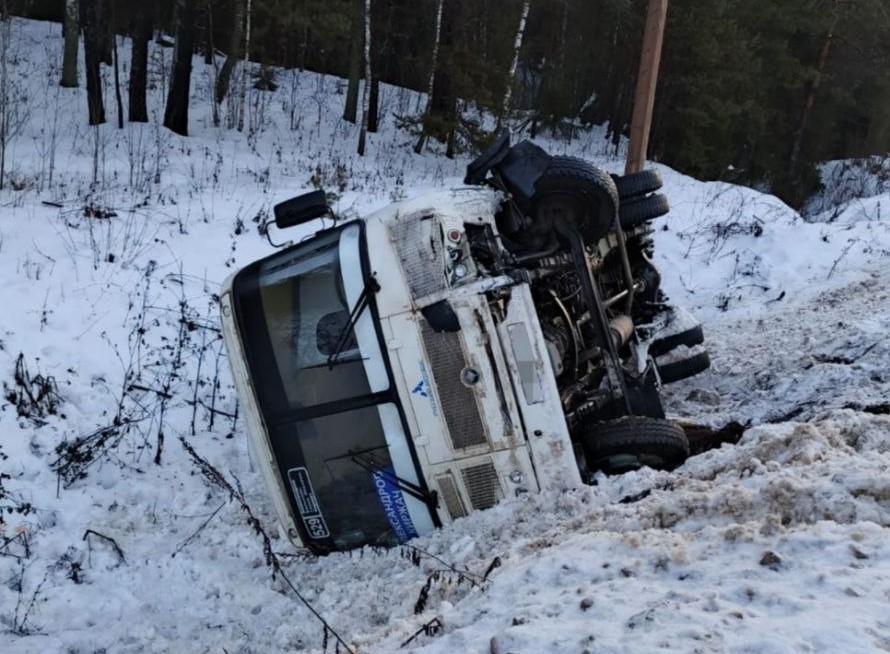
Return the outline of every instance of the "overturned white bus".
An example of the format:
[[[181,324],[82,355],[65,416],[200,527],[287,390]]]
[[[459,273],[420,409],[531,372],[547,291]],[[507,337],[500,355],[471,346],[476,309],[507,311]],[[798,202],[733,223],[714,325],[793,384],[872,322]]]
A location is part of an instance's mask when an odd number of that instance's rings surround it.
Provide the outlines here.
[[[662,385],[698,373],[709,365],[700,324],[668,304],[659,289],[660,276],[651,262],[650,221],[668,209],[655,171],[614,178],[579,159],[550,156],[527,140],[512,147],[505,135],[469,167],[465,186],[394,204],[362,219],[337,224],[242,269],[227,281],[220,296],[224,335],[255,459],[290,539],[318,553],[370,545],[395,545],[517,493],[578,487],[595,471],[619,472],[641,466],[675,467],[689,454],[684,430],[665,418],[659,394]],[[312,192],[276,206],[276,223],[283,228],[329,214],[323,192]]]

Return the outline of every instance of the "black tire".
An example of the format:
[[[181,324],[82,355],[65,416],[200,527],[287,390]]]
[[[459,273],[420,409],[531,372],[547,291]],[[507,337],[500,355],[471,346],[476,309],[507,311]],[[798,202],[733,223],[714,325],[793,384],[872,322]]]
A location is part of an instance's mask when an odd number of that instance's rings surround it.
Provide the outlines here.
[[[545,228],[550,228],[552,221],[567,213],[575,213],[572,219],[586,240],[590,242],[597,240],[611,230],[619,204],[618,191],[610,175],[582,159],[566,156],[554,156],[545,172],[536,180],[534,201],[536,220],[540,220]]]
[[[659,375],[663,384],[669,384],[695,375],[707,370],[710,366],[710,359],[707,352],[701,352],[686,359],[658,365]]]
[[[621,176],[613,176],[619,197],[622,201],[648,194],[662,188],[663,182],[657,170],[651,169],[628,174]]]
[[[669,212],[670,206],[667,197],[662,194],[655,194],[638,198],[631,201],[622,203],[619,210],[620,221],[623,229],[627,230],[635,228]]]
[[[591,425],[589,432],[581,438],[588,466],[592,470],[598,469],[610,474],[618,474],[645,466],[660,469],[670,469],[679,465],[689,456],[689,444],[683,428],[667,420],[638,416],[628,416],[615,420]]]
[[[696,325],[696,326],[683,331],[654,340],[649,346],[648,350],[650,355],[654,357],[659,357],[682,345],[689,347],[700,344],[704,341],[704,335],[702,325]]]

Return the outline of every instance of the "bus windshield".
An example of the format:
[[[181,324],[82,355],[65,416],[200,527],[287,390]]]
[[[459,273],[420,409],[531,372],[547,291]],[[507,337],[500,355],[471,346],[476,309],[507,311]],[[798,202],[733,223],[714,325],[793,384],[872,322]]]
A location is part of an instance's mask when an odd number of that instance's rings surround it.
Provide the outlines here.
[[[361,226],[353,223],[340,230],[331,231],[250,266],[236,276],[233,286],[239,330],[267,433],[297,523],[308,546],[316,550],[348,549],[366,544],[392,545],[409,539],[434,527],[429,506],[404,487],[415,488],[420,485],[376,329],[374,313],[368,306],[369,282],[362,270],[360,254]]]

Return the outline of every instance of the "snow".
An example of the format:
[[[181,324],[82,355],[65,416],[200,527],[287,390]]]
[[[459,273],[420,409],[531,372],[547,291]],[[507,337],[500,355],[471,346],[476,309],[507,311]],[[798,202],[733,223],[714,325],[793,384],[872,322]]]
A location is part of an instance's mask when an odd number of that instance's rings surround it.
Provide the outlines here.
[[[0,378],[5,396],[0,411],[0,626],[0,651],[14,653],[258,652],[336,651],[335,640],[294,593],[295,588],[355,652],[777,652],[884,652],[890,649],[890,339],[890,247],[889,190],[877,181],[862,181],[868,193],[851,197],[829,186],[806,220],[773,197],[724,183],[702,183],[659,165],[673,210],[656,224],[656,254],[668,293],[704,321],[712,371],[668,388],[669,410],[678,417],[716,426],[735,419],[748,427],[739,443],[700,453],[674,472],[637,471],[568,493],[545,493],[513,499],[394,550],[365,550],[316,558],[294,551],[277,528],[271,503],[251,466],[216,326],[214,293],[229,272],[273,250],[253,220],[270,216],[273,204],[312,187],[311,177],[338,194],[337,209],[348,216],[367,212],[391,201],[460,182],[466,161],[411,153],[412,138],[392,125],[392,114],[422,107],[418,96],[384,87],[385,129],[369,136],[367,158],[356,158],[357,128],[339,120],[342,80],[283,72],[277,95],[249,91],[249,130],[242,134],[210,126],[206,67],[196,63],[191,137],[182,139],[152,125],[87,129],[83,91],[58,89],[59,27],[15,20],[18,80],[28,88],[30,119],[10,145],[8,171],[21,190],[0,190]],[[10,396],[22,390],[14,380],[18,355],[29,376],[53,380],[59,401],[55,414],[19,416]],[[52,469],[59,446],[90,435],[109,448],[79,475],[62,476]],[[612,172],[622,169],[596,131],[571,144],[544,140],[546,150],[586,156]],[[160,112],[169,50],[153,49],[152,113]],[[207,480],[184,443],[220,471],[242,502]],[[264,528],[281,568],[274,576],[246,505]],[[116,212],[114,217],[85,216],[86,206]],[[273,241],[301,237],[273,232]]]

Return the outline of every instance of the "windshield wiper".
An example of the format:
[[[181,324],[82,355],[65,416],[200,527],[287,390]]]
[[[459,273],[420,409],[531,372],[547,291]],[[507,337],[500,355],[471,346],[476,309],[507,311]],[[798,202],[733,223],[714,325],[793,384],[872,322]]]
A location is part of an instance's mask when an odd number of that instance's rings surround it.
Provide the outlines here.
[[[332,369],[349,342],[352,333],[361,315],[370,302],[371,293],[376,293],[380,290],[380,286],[374,277],[370,277],[366,283],[360,295],[350,313],[348,320],[339,333],[337,339],[333,352],[329,356],[327,360],[328,369]]]
[[[438,505],[437,493],[428,491],[416,484],[398,476],[388,468],[383,467],[373,456],[361,452],[349,451],[350,460],[363,469],[386,479],[400,490],[434,508]]]

